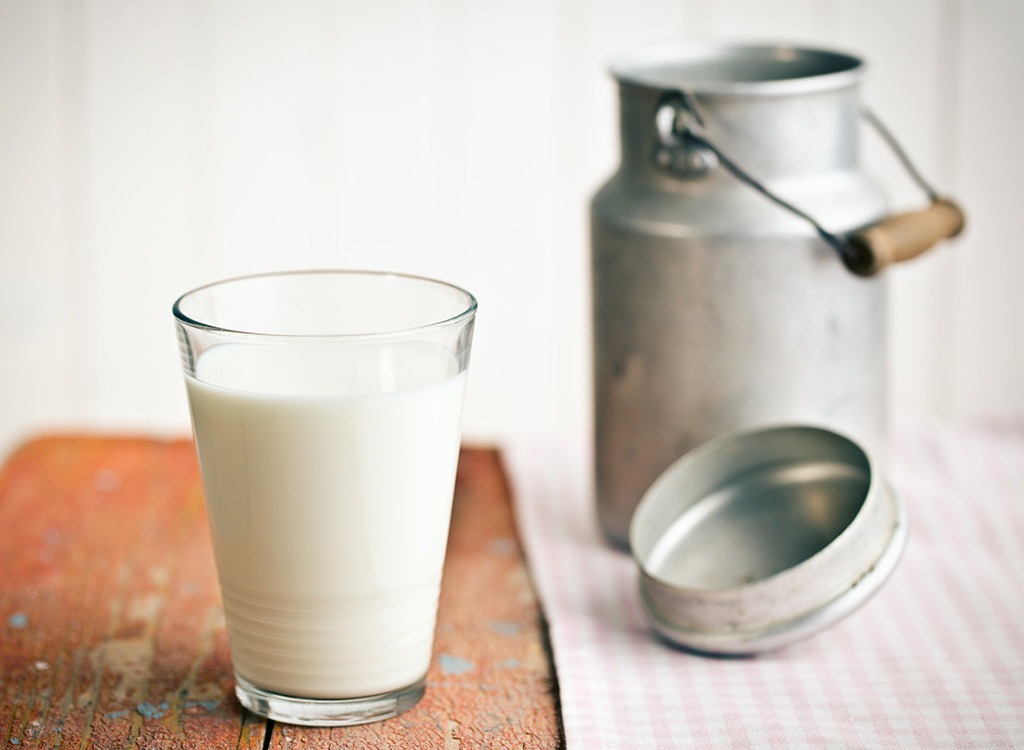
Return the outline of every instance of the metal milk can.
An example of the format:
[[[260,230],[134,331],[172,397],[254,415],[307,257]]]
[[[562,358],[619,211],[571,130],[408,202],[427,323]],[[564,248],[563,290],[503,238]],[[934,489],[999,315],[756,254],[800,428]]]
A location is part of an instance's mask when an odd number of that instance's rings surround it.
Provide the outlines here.
[[[682,454],[717,435],[761,424],[803,422],[836,428],[876,450],[881,448],[886,418],[887,279],[873,273],[889,262],[916,255],[963,224],[958,209],[929,190],[933,207],[917,215],[885,219],[886,203],[881,191],[860,169],[858,154],[860,58],[828,50],[683,42],[650,46],[625,56],[612,67],[620,95],[621,165],[591,203],[595,418],[595,473],[599,522],[610,541],[624,547],[633,510],[654,479]]]

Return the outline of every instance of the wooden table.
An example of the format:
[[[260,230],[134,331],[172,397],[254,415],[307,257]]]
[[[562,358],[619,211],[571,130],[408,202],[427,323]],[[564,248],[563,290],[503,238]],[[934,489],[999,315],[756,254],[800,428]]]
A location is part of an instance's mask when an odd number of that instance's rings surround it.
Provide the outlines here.
[[[426,696],[414,709],[391,720],[352,728],[319,729],[295,727],[261,719],[243,710],[233,695],[233,680],[195,455],[191,441],[56,435],[32,441],[9,458],[0,475],[0,747],[43,748],[479,748],[548,748],[561,746],[556,688],[540,613],[511,517],[509,489],[497,451],[465,448],[461,456],[436,637]]]

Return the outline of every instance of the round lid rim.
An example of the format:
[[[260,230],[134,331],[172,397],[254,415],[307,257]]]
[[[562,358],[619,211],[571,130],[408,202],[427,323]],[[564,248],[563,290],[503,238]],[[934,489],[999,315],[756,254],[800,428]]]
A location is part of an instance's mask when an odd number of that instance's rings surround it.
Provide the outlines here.
[[[722,655],[747,655],[775,649],[794,643],[821,631],[843,619],[865,603],[878,591],[894,570],[905,549],[909,527],[908,512],[902,499],[886,481],[879,484],[884,488],[883,496],[891,503],[894,519],[889,537],[878,556],[859,577],[846,583],[833,597],[788,619],[772,623],[764,627],[744,630],[701,630],[672,623],[655,607],[646,594],[646,581],[662,586],[660,582],[641,571],[641,597],[644,609],[654,630],[663,638],[675,645],[697,652]]]

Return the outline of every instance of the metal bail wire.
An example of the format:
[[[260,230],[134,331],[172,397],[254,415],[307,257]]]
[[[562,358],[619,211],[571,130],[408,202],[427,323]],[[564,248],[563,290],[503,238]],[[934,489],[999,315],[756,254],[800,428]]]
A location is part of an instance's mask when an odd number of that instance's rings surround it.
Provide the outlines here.
[[[860,274],[870,262],[846,236],[829,231],[812,216],[780,196],[737,164],[704,135],[705,120],[699,104],[693,93],[685,90],[674,90],[666,93],[657,104],[654,120],[660,142],[655,155],[655,163],[662,168],[674,167],[679,176],[692,178],[709,171],[717,163],[727,170],[734,178],[747,185],[776,204],[809,224],[824,242],[834,249],[848,269]],[[893,135],[869,109],[862,107],[859,113],[879,134],[912,178],[933,202],[940,200],[937,192],[923,177]],[[672,147],[682,150],[685,156],[682,162],[668,158],[666,154]],[[695,157],[701,150],[714,158]]]

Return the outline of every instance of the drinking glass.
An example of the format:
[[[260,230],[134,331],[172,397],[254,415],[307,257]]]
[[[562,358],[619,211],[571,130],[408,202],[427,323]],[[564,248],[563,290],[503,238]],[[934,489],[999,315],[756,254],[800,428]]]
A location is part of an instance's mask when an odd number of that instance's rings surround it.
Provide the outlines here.
[[[413,706],[423,694],[431,651],[460,442],[461,412],[476,309],[474,296],[448,283],[408,275],[358,271],[300,271],[240,277],[204,286],[182,296],[173,305],[239,700],[255,713],[288,723],[315,725],[357,724],[391,717]]]

